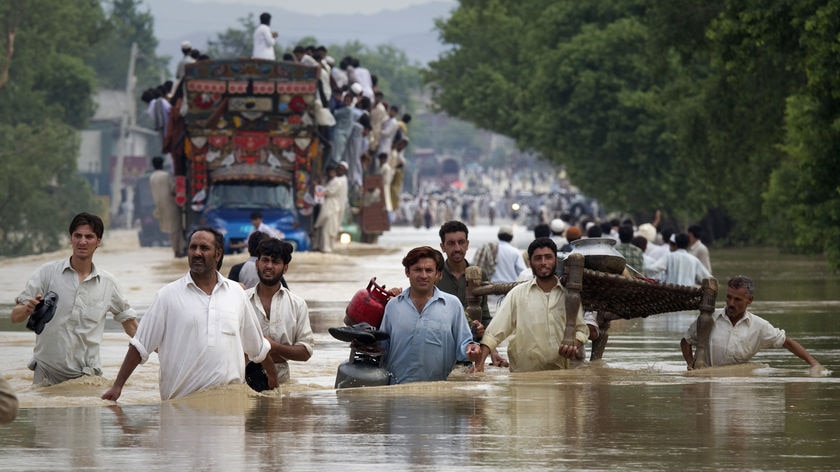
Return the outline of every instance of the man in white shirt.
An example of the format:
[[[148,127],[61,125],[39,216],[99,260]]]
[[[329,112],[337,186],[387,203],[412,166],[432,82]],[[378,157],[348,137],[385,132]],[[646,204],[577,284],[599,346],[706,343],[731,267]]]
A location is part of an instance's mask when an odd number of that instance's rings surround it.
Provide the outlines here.
[[[42,327],[35,338],[35,348],[29,367],[34,373],[32,382],[36,385],[53,385],[86,375],[101,376],[100,346],[107,316],[111,315],[120,324],[128,336],[134,336],[137,327],[136,312],[129,304],[114,276],[93,264],[93,256],[101,243],[105,225],[99,216],[87,213],[79,213],[71,221],[68,233],[73,252],[70,257],[43,264],[28,280],[23,291],[16,297],[16,306],[12,309],[10,318],[13,323],[29,320],[44,295],[51,291],[58,295],[57,305],[52,319]]]
[[[191,55],[192,48],[190,41],[183,41],[181,44],[181,49],[183,56],[177,65],[176,72],[176,79],[180,80],[184,77],[185,67],[188,64],[194,63],[195,59]]]
[[[491,283],[506,283],[516,281],[520,273],[525,269],[525,265],[523,257],[519,250],[511,244],[513,237],[513,228],[508,226],[504,226],[499,229],[497,237],[499,241],[496,257],[495,269],[490,278]]]
[[[303,299],[282,286],[282,278],[288,268],[293,249],[289,243],[273,239],[261,241],[256,251],[257,256],[256,265],[259,281],[256,286],[245,291],[259,319],[263,335],[267,338],[271,346],[270,357],[274,362],[278,373],[278,382],[282,383],[290,380],[288,360],[303,362],[308,361],[313,352],[314,339],[309,320],[308,307]]]
[[[260,24],[255,30],[253,36],[253,44],[252,57],[258,59],[276,60],[274,47],[278,33],[271,31],[270,27],[271,15],[265,12],[260,15]]]
[[[221,266],[224,250],[224,236],[212,227],[199,227],[189,237],[188,255],[190,270],[186,275],[161,289],[142,318],[113,386],[102,395],[101,399],[118,400],[125,383],[138,365],[146,362],[152,352],[157,352],[160,363],[160,394],[162,400],[178,398],[209,387],[244,382],[246,354],[253,362],[262,363],[267,375],[269,388],[277,387],[277,373],[275,363],[268,357],[271,345],[263,335],[258,318],[244,291],[239,284],[224,277],[218,270]]]
[[[769,322],[747,311],[747,307],[753,302],[755,284],[749,277],[735,276],[728,281],[725,309],[716,310],[712,317],[712,325],[709,340],[709,356],[710,366],[730,365],[748,362],[762,348],[785,348],[806,362],[814,369],[822,369],[819,363],[796,341],[786,336],[785,331],[772,326]],[[681,348],[688,370],[693,370],[696,362],[694,348],[698,343],[698,321],[694,321],[686,332],[681,342]]]
[[[711,273],[711,267],[709,251],[706,245],[701,241],[702,233],[702,228],[698,225],[691,225],[687,230],[687,234],[689,237],[689,246],[687,251],[691,254],[698,258],[707,270]]]
[[[688,286],[699,285],[704,278],[712,277],[709,272],[698,259],[687,252],[689,241],[688,237],[684,232],[671,236],[670,244],[672,251],[662,258],[655,262],[652,268],[652,272],[662,272],[664,277],[663,281],[666,283]]]

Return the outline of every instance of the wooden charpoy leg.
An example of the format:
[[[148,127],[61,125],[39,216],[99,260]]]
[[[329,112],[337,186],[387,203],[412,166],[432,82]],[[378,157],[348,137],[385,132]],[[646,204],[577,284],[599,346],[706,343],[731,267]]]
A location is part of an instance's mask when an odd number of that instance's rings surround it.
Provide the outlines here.
[[[609,336],[609,330],[611,321],[605,317],[603,312],[599,311],[596,318],[598,325],[600,334],[598,338],[592,341],[592,346],[591,350],[590,361],[602,359]]]
[[[470,321],[481,321],[482,316],[481,303],[482,297],[474,294],[474,290],[480,286],[482,282],[482,271],[480,267],[474,266],[468,266],[465,271],[465,277],[467,282],[466,293],[466,309],[465,307],[466,314]]]
[[[576,324],[577,314],[581,307],[581,295],[584,264],[584,255],[572,252],[564,261],[564,272],[567,278],[565,287],[566,293],[565,310],[566,308],[566,325],[563,338],[561,344],[575,346]]]
[[[709,344],[712,327],[714,322],[713,315],[718,287],[718,281],[714,278],[707,278],[702,281],[701,287],[703,292],[700,305],[700,314],[697,321],[697,325],[698,343],[696,349],[694,361],[694,369],[701,369],[711,366]]]

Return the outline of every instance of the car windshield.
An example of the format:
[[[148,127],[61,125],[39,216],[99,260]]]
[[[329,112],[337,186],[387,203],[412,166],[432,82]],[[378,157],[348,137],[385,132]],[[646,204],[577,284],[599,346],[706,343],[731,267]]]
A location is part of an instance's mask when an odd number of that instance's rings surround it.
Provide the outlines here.
[[[212,186],[207,203],[207,208],[276,208],[291,209],[293,205],[293,197],[290,188],[283,185],[254,183],[250,182],[221,182]]]

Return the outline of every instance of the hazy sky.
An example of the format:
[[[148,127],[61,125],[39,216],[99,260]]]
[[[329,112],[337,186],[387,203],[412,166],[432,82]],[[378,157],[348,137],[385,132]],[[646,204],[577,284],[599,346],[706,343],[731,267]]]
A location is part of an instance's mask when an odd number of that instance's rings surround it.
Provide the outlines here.
[[[385,10],[396,10],[410,6],[435,2],[442,2],[456,4],[455,0],[186,0],[192,3],[214,3],[256,5],[265,5],[266,10],[270,12],[272,7],[308,14],[370,14]]]

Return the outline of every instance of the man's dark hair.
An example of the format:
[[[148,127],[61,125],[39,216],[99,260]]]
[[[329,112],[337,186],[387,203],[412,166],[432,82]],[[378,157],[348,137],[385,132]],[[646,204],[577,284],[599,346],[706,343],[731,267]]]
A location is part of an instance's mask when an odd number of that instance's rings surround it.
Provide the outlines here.
[[[547,237],[542,237],[536,239],[530,243],[527,250],[529,261],[536,250],[540,248],[547,248],[551,249],[552,253],[556,255],[557,251],[557,247],[555,242],[551,238]]]
[[[595,238],[602,237],[603,235],[603,231],[600,225],[596,224],[593,224],[587,231],[587,237],[591,238]]]
[[[444,260],[442,254],[437,250],[428,246],[420,246],[422,247],[417,247],[409,251],[407,255],[403,258],[402,263],[405,269],[409,269],[413,265],[423,258],[430,258],[435,261],[436,269],[439,273],[443,270],[444,264]]]
[[[250,234],[247,242],[249,255],[257,257],[257,249],[261,242],[270,237],[269,235],[260,231],[255,231]]]
[[[628,225],[621,225],[618,230],[618,234],[620,242],[626,244],[631,243],[634,233],[632,226]]]
[[[221,256],[217,264],[217,270],[220,270],[222,266],[224,254],[224,235],[218,230],[210,226],[200,226],[191,231],[187,239],[188,243],[192,239],[193,235],[199,232],[204,231],[213,234],[215,247],[221,252]]]
[[[699,240],[702,239],[703,231],[702,227],[699,225],[694,224],[696,225],[690,225],[687,229],[687,233],[693,234],[694,238],[695,238]]]
[[[402,121],[407,124],[411,122],[412,118],[412,116],[408,113],[406,113],[402,115]]]
[[[512,241],[513,237],[512,235],[505,233],[498,233],[497,236],[498,239],[509,243]]]
[[[728,283],[728,287],[735,289],[746,288],[748,294],[751,298],[754,294],[755,288],[755,284],[753,280],[749,277],[741,275],[737,275],[729,279]]]
[[[666,245],[670,242],[670,238],[675,232],[675,230],[671,227],[666,227],[661,230],[662,239]]]
[[[280,259],[284,264],[288,265],[292,258],[293,247],[290,243],[273,238],[262,239],[257,247],[254,255],[259,258],[263,256],[267,256],[273,260]]]
[[[612,230],[612,226],[611,222],[607,221],[605,221],[600,223],[600,227],[601,229],[602,235],[606,234],[610,234]]]
[[[293,53],[296,54],[305,54],[306,50],[302,45],[298,45],[293,48]]]
[[[675,236],[675,244],[678,249],[687,249],[690,241],[688,235],[685,233],[680,233]]]
[[[260,210],[255,210],[250,213],[250,220],[260,219],[261,221],[263,218],[263,216]]]
[[[543,223],[536,225],[533,230],[535,238],[550,237],[551,233],[550,225]]]
[[[271,14],[267,13],[268,12],[265,12],[261,13],[259,18],[261,24],[269,25],[270,23],[271,18]]]
[[[439,230],[439,235],[442,244],[444,241],[446,234],[458,232],[464,232],[467,237],[469,233],[467,226],[463,222],[456,220],[452,220],[446,222],[442,224]]]
[[[645,251],[647,247],[648,242],[646,238],[643,236],[636,236],[631,240],[631,244],[632,244],[637,247],[643,251]]]
[[[102,238],[104,231],[104,225],[102,219],[96,215],[85,212],[83,212],[74,216],[69,226],[68,234],[72,235],[77,228],[84,225],[89,225],[96,236],[100,239]]]
[[[152,165],[153,169],[157,170],[161,170],[163,169],[164,159],[160,156],[154,156],[152,159]]]

